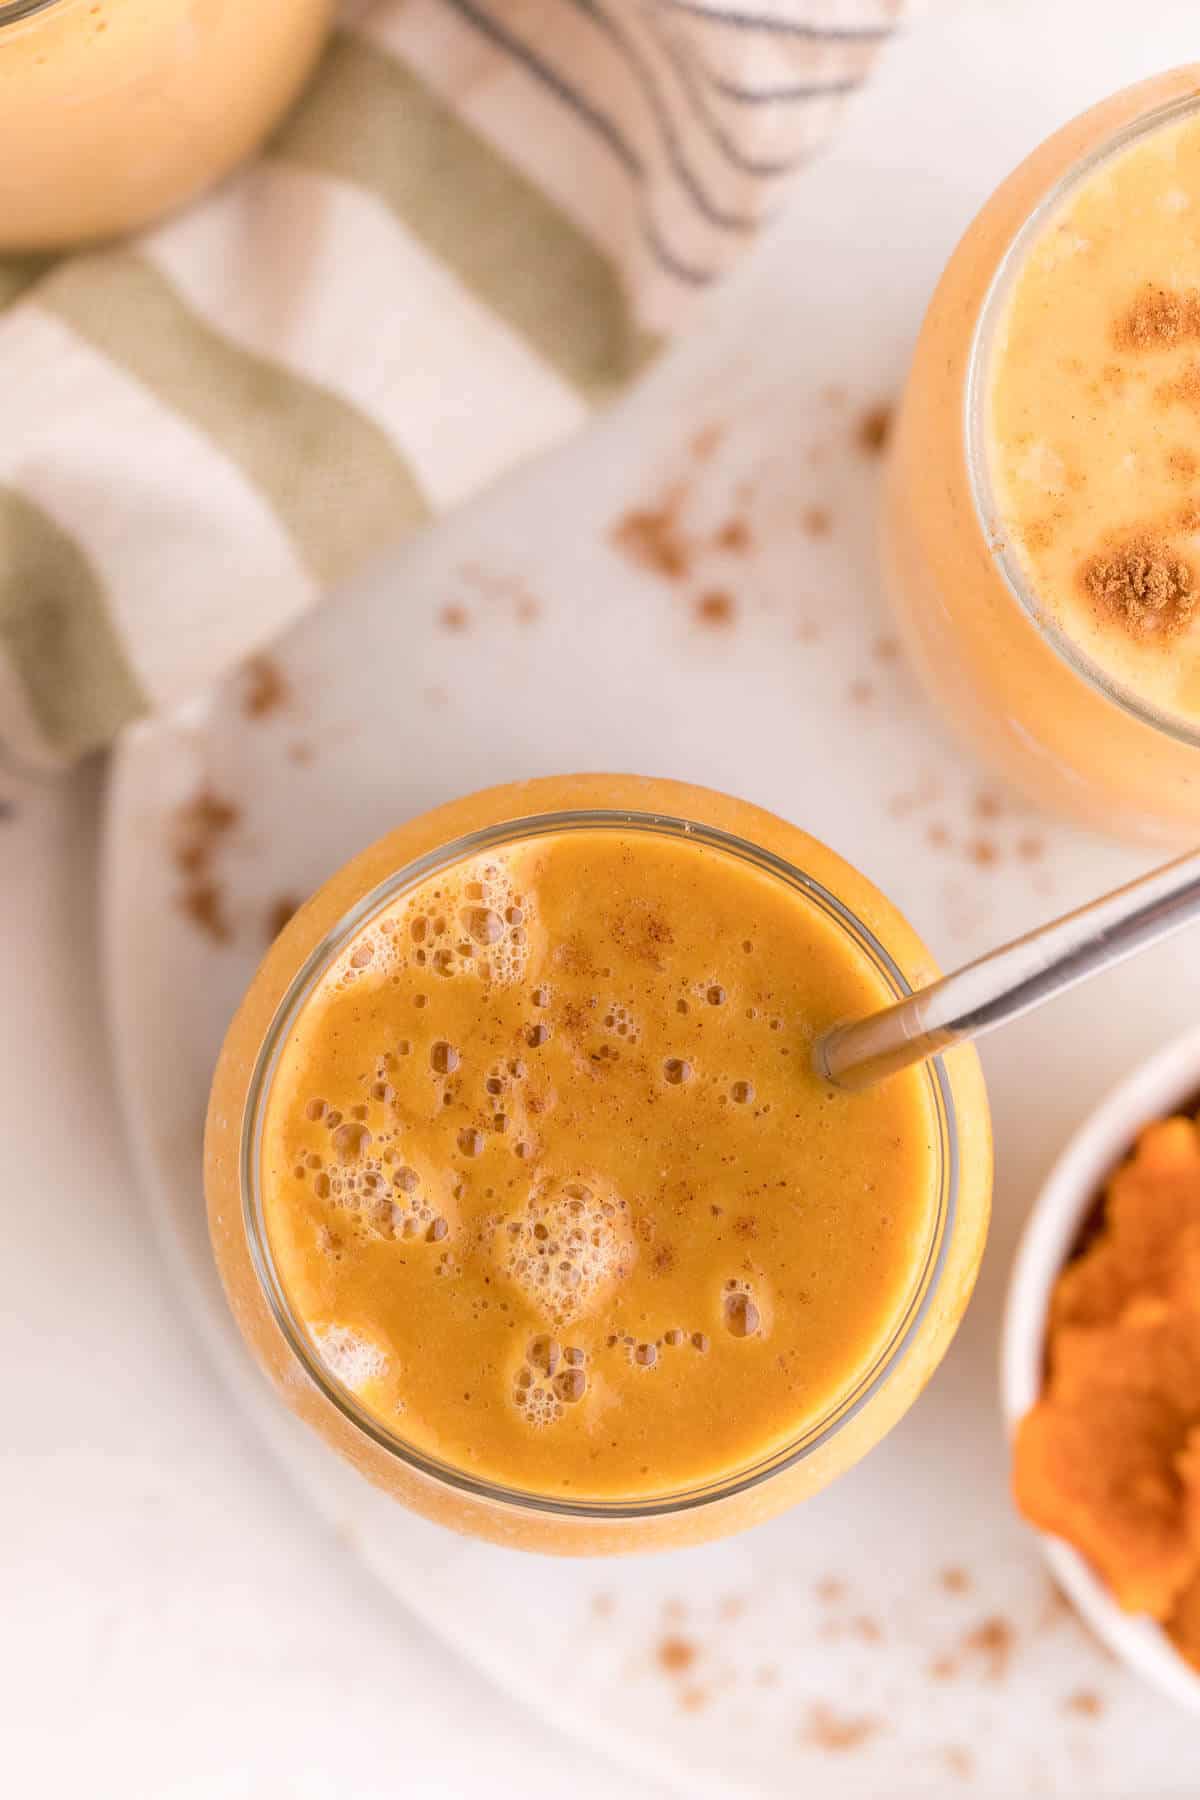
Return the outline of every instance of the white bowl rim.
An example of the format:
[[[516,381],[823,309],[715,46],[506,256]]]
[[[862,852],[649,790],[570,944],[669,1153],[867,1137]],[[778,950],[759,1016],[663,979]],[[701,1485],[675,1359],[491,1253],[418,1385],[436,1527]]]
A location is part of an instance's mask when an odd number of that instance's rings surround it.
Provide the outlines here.
[[[1001,1336],[1001,1395],[1009,1436],[1041,1393],[1046,1320],[1052,1287],[1105,1178],[1129,1152],[1142,1127],[1200,1093],[1200,1027],[1194,1027],[1133,1070],[1094,1107],[1058,1156],[1028,1216],[1010,1275]],[[1179,1655],[1162,1629],[1149,1619],[1124,1612],[1083,1557],[1064,1541],[1039,1532],[1037,1536],[1054,1576],[1092,1629],[1122,1660],[1179,1705],[1200,1713],[1200,1675]]]

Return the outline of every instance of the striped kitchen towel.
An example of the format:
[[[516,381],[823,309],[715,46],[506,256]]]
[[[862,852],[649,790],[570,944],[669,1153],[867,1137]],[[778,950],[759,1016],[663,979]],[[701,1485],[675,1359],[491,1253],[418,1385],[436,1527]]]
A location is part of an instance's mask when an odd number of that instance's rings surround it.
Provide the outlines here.
[[[0,736],[18,758],[59,766],[107,742],[127,719],[177,701],[260,648],[370,554],[476,491],[519,460],[556,444],[643,366],[775,211],[790,178],[822,141],[894,25],[899,0],[362,0],[349,6],[311,90],[260,159],[191,211],[127,244],[50,263],[0,264]]]

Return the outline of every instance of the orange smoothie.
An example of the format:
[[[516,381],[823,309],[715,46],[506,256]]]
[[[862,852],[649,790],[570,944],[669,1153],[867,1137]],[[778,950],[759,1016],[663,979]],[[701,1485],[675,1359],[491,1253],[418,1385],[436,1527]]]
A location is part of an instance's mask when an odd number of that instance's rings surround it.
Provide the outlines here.
[[[1128,91],[1075,121],[1038,150],[991,199],[955,253],[929,310],[898,422],[885,521],[888,572],[908,641],[943,710],[1028,793],[1100,826],[1135,835],[1188,838],[1200,827],[1200,169],[1197,71],[1187,68]]]
[[[432,867],[376,894],[286,1008],[255,1099],[247,1199],[270,1294],[317,1386],[370,1436],[403,1447],[407,1499],[415,1466],[454,1489],[491,1496],[467,1527],[550,1548],[613,1548],[706,1535],[759,1515],[773,1477],[785,1504],[861,1454],[904,1394],[887,1390],[918,1339],[911,1391],[927,1376],[970,1289],[986,1214],[987,1120],[973,1060],[961,1061],[971,1114],[950,1124],[953,1094],[929,1069],[907,1071],[864,1095],[837,1092],[812,1070],[813,1038],[833,1022],[889,1002],[895,978],[825,890],[781,874],[751,846],[621,811],[527,821],[436,857]],[[556,795],[588,807],[598,793],[710,815],[713,798],[695,790],[593,779],[475,797],[502,817],[542,811]],[[228,1070],[218,1076],[210,1138],[210,1191],[219,1254],[228,1244],[226,1147]],[[810,865],[836,859],[752,809],[718,802],[756,837],[782,832]],[[841,905],[877,897],[838,864]],[[885,1400],[864,1439],[844,1414]],[[970,1149],[954,1184],[950,1138]],[[237,1267],[225,1264],[236,1306],[245,1305]]]
[[[315,62],[333,17],[333,0],[261,0],[258,5],[233,5],[224,0],[0,0],[0,252],[54,249],[131,230],[158,216],[222,177],[261,141],[291,103]]]

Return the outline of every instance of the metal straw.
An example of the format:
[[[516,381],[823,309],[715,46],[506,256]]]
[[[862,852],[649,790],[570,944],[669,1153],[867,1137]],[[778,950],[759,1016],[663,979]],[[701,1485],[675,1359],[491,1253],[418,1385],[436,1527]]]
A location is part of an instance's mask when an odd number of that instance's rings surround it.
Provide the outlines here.
[[[817,1042],[813,1054],[818,1073],[839,1087],[858,1090],[958,1043],[977,1038],[1021,1016],[1081,982],[1200,919],[1200,852],[1193,852],[990,953],[883,1011],[832,1029]]]

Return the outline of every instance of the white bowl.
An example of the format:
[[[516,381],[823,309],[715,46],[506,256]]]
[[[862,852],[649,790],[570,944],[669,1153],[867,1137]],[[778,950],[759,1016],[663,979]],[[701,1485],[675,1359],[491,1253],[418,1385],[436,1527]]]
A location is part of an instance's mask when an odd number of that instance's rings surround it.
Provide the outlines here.
[[[1047,1315],[1052,1289],[1105,1180],[1130,1151],[1142,1126],[1174,1111],[1200,1093],[1200,1032],[1199,1028],[1172,1043],[1131,1074],[1095,1108],[1061,1153],[1036,1201],[1023,1234],[1012,1271],[1003,1324],[1001,1373],[1003,1410],[1010,1435],[1042,1392]],[[1200,1713],[1200,1674],[1180,1656],[1165,1633],[1152,1620],[1122,1611],[1089,1563],[1063,1540],[1037,1533],[1053,1575],[1095,1633],[1123,1661],[1179,1705]]]

